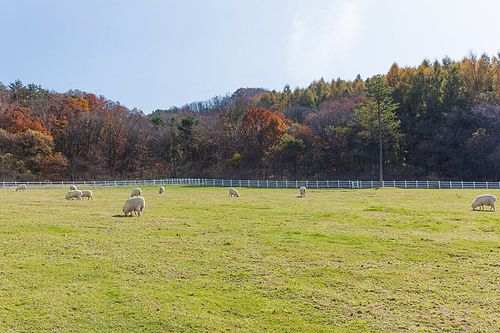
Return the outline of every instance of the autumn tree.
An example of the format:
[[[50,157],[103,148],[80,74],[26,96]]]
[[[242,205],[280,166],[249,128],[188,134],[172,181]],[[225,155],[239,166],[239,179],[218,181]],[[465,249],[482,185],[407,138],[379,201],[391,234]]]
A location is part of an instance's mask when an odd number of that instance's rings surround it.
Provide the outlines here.
[[[245,143],[245,156],[248,161],[248,163],[262,167],[265,161],[266,155],[273,150],[280,141],[286,127],[284,116],[280,113],[274,113],[262,108],[253,108],[246,111],[242,121],[242,128],[243,130],[242,137]]]
[[[43,126],[40,119],[32,114],[31,110],[27,108],[23,107],[9,107],[0,116],[0,128],[1,128],[10,133],[16,134],[17,133],[23,132],[29,129],[43,133],[48,134],[47,130]]]
[[[17,174],[16,161],[15,157],[13,154],[13,148],[15,144],[15,136],[1,129],[0,130],[0,180],[4,181],[8,181],[16,178]]]
[[[34,175],[40,175],[42,160],[47,157],[52,155],[54,146],[53,138],[49,135],[41,132],[28,129],[27,131],[18,133],[16,135],[16,146],[17,154],[22,157],[27,169]]]

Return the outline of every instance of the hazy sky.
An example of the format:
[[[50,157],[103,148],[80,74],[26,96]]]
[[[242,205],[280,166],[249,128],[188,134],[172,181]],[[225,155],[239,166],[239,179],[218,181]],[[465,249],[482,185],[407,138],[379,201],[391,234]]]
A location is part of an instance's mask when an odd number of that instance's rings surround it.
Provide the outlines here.
[[[85,0],[0,0],[0,81],[7,85],[19,78],[24,84],[34,83],[46,89],[62,92],[77,89],[104,96],[129,108],[138,108],[147,114],[157,109],[164,109],[231,93],[242,87],[259,87],[281,91],[285,85],[303,88],[322,77],[327,81],[339,78],[353,81],[358,73],[363,79],[376,74],[385,74],[395,61],[401,66],[418,66],[424,59],[439,60],[446,56],[458,61],[470,53],[496,55],[500,50],[500,1],[496,0],[273,0],[174,0]]]

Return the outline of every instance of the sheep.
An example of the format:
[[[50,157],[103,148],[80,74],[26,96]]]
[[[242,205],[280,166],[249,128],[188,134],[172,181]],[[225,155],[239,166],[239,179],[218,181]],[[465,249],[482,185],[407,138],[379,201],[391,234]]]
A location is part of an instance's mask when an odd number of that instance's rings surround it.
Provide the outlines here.
[[[93,201],[93,197],[92,192],[91,190],[85,190],[81,191],[82,193],[82,198],[85,197],[89,198],[88,199],[88,200],[92,199]]]
[[[484,206],[490,206],[490,210],[491,210],[495,211],[495,207],[496,197],[493,195],[485,194],[487,195],[483,195],[477,196],[471,205],[472,209],[475,210],[478,206],[482,206],[480,210],[484,210]]]
[[[82,195],[82,191],[78,190],[72,190],[67,193],[65,197],[66,199],[67,200],[68,200],[72,198],[77,198],[77,200],[81,200]]]
[[[307,187],[304,186],[300,187],[299,192],[301,197],[305,197],[306,195],[306,188]]]
[[[18,185],[16,188],[16,191],[26,191],[27,189],[27,185],[25,184],[20,184],[22,185]]]
[[[231,197],[233,196],[238,197],[240,196],[237,190],[232,188],[230,189],[229,190],[229,196]]]
[[[71,190],[77,190],[77,187],[74,185],[70,185],[69,188]]]
[[[142,192],[140,188],[135,188],[137,189],[132,190],[130,197],[139,196],[140,196]]]
[[[164,187],[160,187],[159,189],[159,193],[162,194],[164,191]]]
[[[132,212],[135,212],[137,216],[141,216],[142,213],[145,207],[145,200],[142,196],[138,196],[136,197],[127,199],[122,209],[126,217],[127,216],[129,212],[131,216],[133,216]]]

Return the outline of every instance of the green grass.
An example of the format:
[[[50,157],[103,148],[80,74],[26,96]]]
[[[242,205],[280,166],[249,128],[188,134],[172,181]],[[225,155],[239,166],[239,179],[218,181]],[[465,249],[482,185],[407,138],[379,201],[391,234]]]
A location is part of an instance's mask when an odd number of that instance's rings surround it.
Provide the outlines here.
[[[147,205],[142,217],[124,217],[121,209],[131,189],[93,189],[95,201],[66,201],[64,190],[29,190],[24,193],[4,189],[0,194],[0,332],[389,332],[495,332],[500,326],[500,213],[471,211],[470,202],[485,190],[402,190],[398,189],[328,190],[308,189],[307,197],[299,198],[297,189],[239,189],[240,198],[229,198],[227,188],[167,187],[165,193],[160,195],[157,188],[142,188]]]

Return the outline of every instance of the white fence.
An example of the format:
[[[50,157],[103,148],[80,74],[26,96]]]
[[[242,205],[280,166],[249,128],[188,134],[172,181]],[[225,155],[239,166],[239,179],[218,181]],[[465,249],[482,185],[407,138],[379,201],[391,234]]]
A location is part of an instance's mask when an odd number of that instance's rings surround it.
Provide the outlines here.
[[[379,187],[379,181],[345,180],[305,181],[285,181],[263,180],[239,180],[178,178],[169,178],[171,179],[148,180],[118,181],[79,181],[57,182],[4,182],[0,183],[0,188],[5,189],[14,189],[19,185],[26,184],[28,188],[43,189],[58,189],[69,188],[70,185],[74,185],[80,188],[105,188],[138,187],[173,186],[173,185],[196,186],[233,187],[274,188],[298,188],[302,186],[309,188],[341,188],[352,189],[375,188]],[[419,181],[415,180],[409,181],[404,180],[400,181],[394,180],[389,181],[384,181],[384,187],[390,187],[412,189],[500,189],[500,182],[474,182],[452,181]]]

